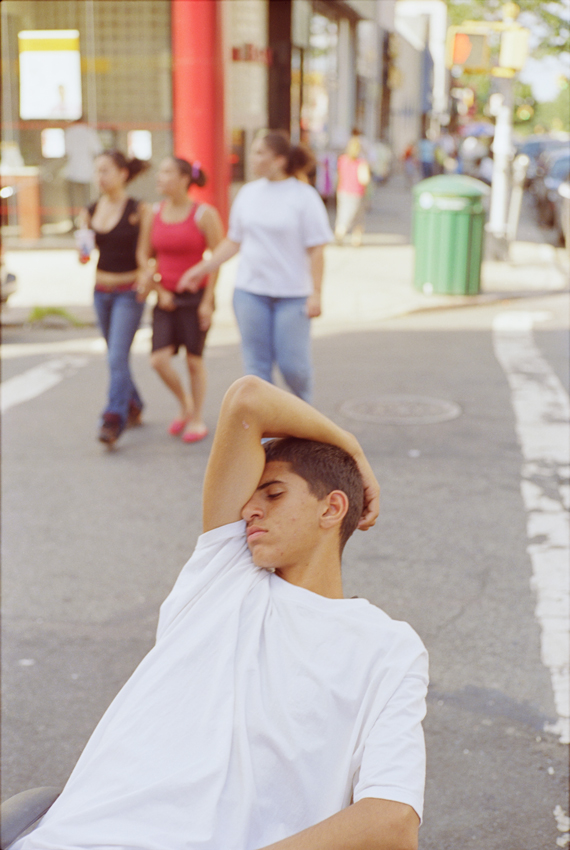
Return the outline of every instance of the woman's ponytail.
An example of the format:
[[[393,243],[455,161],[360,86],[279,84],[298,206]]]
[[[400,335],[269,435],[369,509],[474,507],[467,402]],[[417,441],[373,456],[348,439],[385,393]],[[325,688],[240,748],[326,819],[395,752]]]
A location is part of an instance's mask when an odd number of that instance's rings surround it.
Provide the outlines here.
[[[198,161],[191,163],[185,159],[176,157],[172,157],[173,162],[176,164],[180,174],[188,177],[188,187],[195,185],[199,187],[206,186],[207,178],[205,173],[201,167],[201,163]]]
[[[150,162],[135,158],[127,159],[123,153],[117,149],[106,149],[98,156],[105,156],[111,159],[119,170],[127,170],[128,174],[127,183],[146,170],[150,167]]]

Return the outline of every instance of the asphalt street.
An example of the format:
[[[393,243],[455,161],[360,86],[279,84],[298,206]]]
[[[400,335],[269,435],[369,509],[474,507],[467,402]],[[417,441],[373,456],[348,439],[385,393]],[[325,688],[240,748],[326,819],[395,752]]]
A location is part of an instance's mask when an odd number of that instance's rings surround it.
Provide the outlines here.
[[[557,711],[551,673],[541,658],[541,625],[536,615],[525,506],[521,493],[522,452],[508,380],[494,348],[493,324],[498,315],[514,311],[534,314],[533,340],[552,373],[568,393],[568,296],[559,295],[461,310],[433,311],[382,321],[374,331],[334,334],[315,340],[316,406],[359,437],[382,485],[382,512],[375,530],[355,534],[345,555],[345,594],[363,596],[415,627],[431,653],[431,682],[427,713],[428,781],[420,850],[552,850],[567,845],[560,812],[567,811],[567,750],[556,731]],[[98,719],[152,644],[159,608],[199,535],[201,483],[212,438],[190,447],[165,433],[175,408],[142,353],[133,354],[134,370],[146,401],[145,426],[125,433],[115,451],[106,451],[96,440],[97,417],[106,393],[105,354],[89,349],[96,330],[15,329],[4,330],[3,383],[51,363],[56,379],[51,387],[28,399],[16,396],[3,418],[3,496],[4,678],[3,798],[31,786],[64,783]],[[363,419],[362,412],[382,420],[379,398],[388,395],[421,396],[460,405],[456,418],[429,424],[394,424]],[[213,430],[223,392],[242,373],[237,345],[221,345],[207,351],[210,384],[205,417]]]

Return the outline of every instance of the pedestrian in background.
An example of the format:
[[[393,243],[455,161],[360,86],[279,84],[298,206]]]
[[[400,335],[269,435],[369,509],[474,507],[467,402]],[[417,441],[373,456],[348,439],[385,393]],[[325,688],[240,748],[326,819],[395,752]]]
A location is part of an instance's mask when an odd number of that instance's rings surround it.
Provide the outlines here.
[[[290,389],[299,397],[311,401],[313,379],[310,342],[310,319],[321,314],[321,289],[324,265],[324,247],[332,238],[326,210],[318,193],[313,187],[294,177],[296,153],[284,131],[267,131],[253,142],[252,167],[258,179],[240,188],[232,207],[228,235],[214,252],[211,258],[200,263],[185,278],[181,288],[187,288],[240,251],[240,257],[234,294],[234,309],[241,335],[245,371],[271,382],[276,363]]]
[[[345,151],[338,159],[337,172],[338,176],[337,189],[337,208],[335,226],[335,240],[341,244],[347,232],[352,232],[352,244],[356,247],[361,244],[364,227],[364,202],[366,190],[370,180],[370,169],[367,161],[363,154],[361,139],[357,135],[353,135],[349,141]]]
[[[196,442],[205,438],[209,431],[202,417],[207,377],[202,355],[214,310],[214,289],[218,272],[203,275],[190,286],[186,287],[186,272],[201,261],[205,250],[214,250],[223,238],[223,226],[218,211],[212,206],[192,200],[188,194],[191,185],[204,186],[207,178],[199,163],[192,164],[185,159],[169,157],[162,162],[158,174],[158,190],[166,198],[155,210],[151,226],[144,230],[142,243],[145,262],[156,257],[156,269],[152,269],[141,282],[140,291],[144,297],[152,286],[156,291],[158,300],[153,312],[153,324],[151,365],[177,399],[180,407],[179,414],[170,424],[169,433],[174,436],[181,435],[184,443]],[[172,362],[181,345],[185,348],[190,387],[190,393],[186,391]]]
[[[408,186],[413,186],[416,181],[417,172],[416,155],[415,145],[412,143],[408,144],[403,153],[401,158],[404,165]]]
[[[429,132],[418,141],[417,148],[417,154],[423,178],[428,178],[434,175],[436,159],[436,146]]]
[[[91,198],[91,187],[93,182],[95,157],[101,153],[102,147],[97,131],[87,124],[83,117],[72,123],[64,130],[67,162],[65,169],[68,191],[70,210],[70,218],[75,229],[76,217],[84,207],[89,205]]]
[[[103,411],[98,439],[111,446],[126,427],[140,424],[143,404],[130,372],[129,359],[130,349],[144,309],[144,298],[136,291],[144,265],[140,252],[141,225],[150,221],[151,209],[146,205],[127,195],[127,186],[134,178],[148,167],[148,163],[135,159],[128,159],[119,150],[106,150],[97,157],[95,163],[96,182],[101,193],[97,201],[81,213],[82,226],[93,230],[99,253],[96,275],[94,301],[99,324],[107,345],[110,379],[107,405]]]

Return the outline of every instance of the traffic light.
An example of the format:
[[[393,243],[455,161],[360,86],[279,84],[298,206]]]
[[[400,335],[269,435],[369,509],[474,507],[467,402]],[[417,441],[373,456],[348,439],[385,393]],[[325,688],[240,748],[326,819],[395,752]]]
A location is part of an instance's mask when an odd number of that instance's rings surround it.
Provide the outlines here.
[[[452,27],[448,28],[447,47],[447,67],[456,66],[469,73],[489,71],[491,67],[487,34],[479,28],[462,26],[464,27]]]

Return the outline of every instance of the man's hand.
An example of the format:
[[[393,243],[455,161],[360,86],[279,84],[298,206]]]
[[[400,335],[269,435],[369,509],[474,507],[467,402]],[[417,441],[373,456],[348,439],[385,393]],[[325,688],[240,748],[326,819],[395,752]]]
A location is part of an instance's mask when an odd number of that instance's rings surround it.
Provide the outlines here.
[[[380,488],[377,480],[364,454],[361,450],[359,453],[353,455],[358,466],[364,485],[364,503],[362,516],[357,527],[361,530],[367,530],[374,525],[379,514],[379,504]]]

